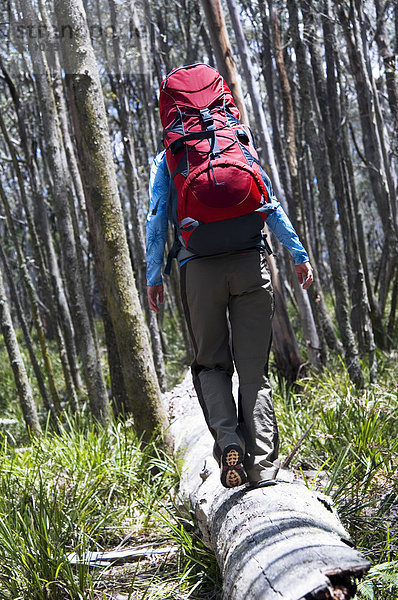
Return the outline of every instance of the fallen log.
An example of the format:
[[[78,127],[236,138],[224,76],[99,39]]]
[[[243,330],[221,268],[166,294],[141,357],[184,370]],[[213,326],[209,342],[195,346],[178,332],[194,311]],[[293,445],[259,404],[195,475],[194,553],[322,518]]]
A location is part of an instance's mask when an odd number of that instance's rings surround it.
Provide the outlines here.
[[[338,516],[330,498],[310,490],[300,481],[295,481],[292,472],[282,470],[275,483],[263,488],[250,489],[244,486],[229,490],[220,486],[218,466],[212,456],[213,441],[199,407],[188,375],[182,384],[166,396],[172,420],[171,427],[175,442],[175,453],[183,458],[183,470],[180,487],[180,494],[185,502],[189,502],[198,528],[205,544],[214,551],[223,579],[223,600],[347,600],[354,597],[356,588],[351,579],[362,576],[371,566],[350,543],[349,536]]]

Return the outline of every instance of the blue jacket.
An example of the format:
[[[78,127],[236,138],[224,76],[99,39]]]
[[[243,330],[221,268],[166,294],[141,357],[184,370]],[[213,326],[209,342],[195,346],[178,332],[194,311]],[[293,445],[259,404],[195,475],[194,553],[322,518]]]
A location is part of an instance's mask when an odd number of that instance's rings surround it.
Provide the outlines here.
[[[148,286],[158,285],[162,283],[162,272],[168,228],[168,205],[170,181],[170,177],[167,165],[165,151],[162,151],[155,157],[151,167],[149,186],[149,192],[150,202],[146,225],[147,282]],[[310,261],[308,255],[301,243],[293,226],[285,212],[275,197],[270,180],[264,172],[263,178],[270,199],[276,207],[275,211],[268,215],[266,223],[269,228],[276,236],[282,244],[286,246],[292,256],[295,265]]]

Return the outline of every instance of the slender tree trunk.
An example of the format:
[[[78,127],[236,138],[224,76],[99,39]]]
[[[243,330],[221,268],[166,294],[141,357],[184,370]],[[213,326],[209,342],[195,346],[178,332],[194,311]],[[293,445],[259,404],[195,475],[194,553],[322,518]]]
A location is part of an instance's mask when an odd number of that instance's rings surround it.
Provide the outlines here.
[[[49,387],[52,401],[54,408],[51,404],[45,408],[51,412],[55,411],[59,412],[61,408],[60,405],[60,400],[55,382],[54,373],[49,351],[41,319],[36,291],[29,273],[24,255],[20,247],[18,237],[15,230],[8,200],[0,181],[0,196],[5,212],[7,221],[8,229],[12,239],[17,257],[18,264],[28,297],[32,313],[33,320],[38,337]]]
[[[150,309],[147,297],[146,274],[146,259],[144,234],[141,222],[139,218],[139,207],[138,202],[139,190],[133,134],[133,130],[130,113],[128,96],[124,83],[119,44],[117,38],[113,38],[113,44],[116,79],[111,83],[116,91],[117,102],[116,106],[118,113],[123,142],[125,165],[125,171],[130,207],[130,212],[134,242],[134,260],[136,280],[150,333],[155,365],[161,391],[166,391],[166,379],[163,354],[160,339],[158,323],[155,313]],[[109,0],[111,19],[117,23],[116,7],[114,0]]]
[[[17,115],[18,126],[22,147],[24,151],[32,194],[34,213],[34,220],[38,235],[45,250],[45,262],[51,284],[53,303],[57,310],[57,316],[60,320],[62,332],[64,338],[69,367],[73,383],[70,388],[70,398],[73,407],[77,403],[75,389],[81,388],[81,381],[77,361],[75,337],[72,321],[58,264],[49,223],[47,208],[42,195],[38,173],[28,139],[25,112],[15,86],[0,59],[0,67],[9,88]]]
[[[95,419],[105,423],[109,417],[109,406],[95,332],[92,327],[86,304],[86,297],[82,282],[82,267],[79,263],[73,223],[68,202],[70,191],[67,168],[57,112],[48,69],[43,53],[32,39],[29,48],[36,71],[35,78],[38,89],[44,129],[46,134],[46,142],[47,156],[51,168],[56,206],[57,220],[61,238],[65,262],[65,273],[67,278],[72,317],[78,337],[79,349],[82,359],[84,376],[91,410]],[[31,0],[22,0],[23,13],[28,22],[34,23],[36,19]]]
[[[55,308],[57,301],[52,292],[53,292],[49,281],[47,265],[42,246],[39,242],[35,224],[33,220],[25,188],[25,184],[16,152],[14,146],[10,138],[2,116],[0,114],[0,127],[5,141],[11,156],[18,183],[23,208],[37,261],[40,275],[39,284],[41,283],[44,288],[44,295],[47,307],[45,316],[47,323],[51,325],[51,330],[56,338],[69,400],[72,406],[75,410],[77,403],[77,397],[66,353],[65,345]],[[38,308],[43,307],[44,304],[38,302]],[[54,403],[57,407],[58,398],[57,396]],[[40,324],[43,321],[40,314]]]
[[[65,74],[71,79],[76,109],[74,127],[81,141],[80,149],[86,188],[88,192],[88,207],[91,231],[96,240],[96,249],[102,262],[103,270],[99,275],[103,277],[109,312],[116,337],[130,410],[133,414],[137,433],[147,442],[157,430],[163,430],[166,445],[170,439],[167,430],[168,421],[162,403],[140,305],[132,271],[113,162],[101,85],[83,6],[82,0],[56,0],[55,7],[59,27],[66,23],[70,24],[75,35],[70,40],[62,39]]]
[[[289,212],[293,216],[292,220],[300,236],[304,241],[315,273],[314,283],[310,292],[310,296],[313,301],[314,311],[318,324],[322,323],[320,333],[327,327],[332,334],[327,337],[335,339],[333,326],[326,310],[315,262],[312,251],[312,246],[304,226],[305,222],[303,214],[302,202],[303,196],[299,174],[298,163],[296,151],[296,140],[294,111],[290,83],[288,78],[282,51],[282,47],[277,16],[273,8],[272,2],[269,2],[270,8],[270,17],[272,26],[275,58],[279,74],[280,83],[282,90],[282,96],[286,152],[291,184],[292,196],[288,198]],[[305,324],[304,332],[310,361],[315,367],[319,368],[321,359],[320,355],[321,345],[311,309],[308,315],[303,308],[308,302],[307,294],[295,283],[295,289],[301,313],[302,320]],[[337,348],[338,344],[336,338],[333,347]]]
[[[235,102],[239,110],[241,121],[248,125],[248,117],[244,101],[240,81],[226,27],[222,8],[220,0],[201,0],[202,6],[204,10],[214,52],[216,57],[217,67],[219,71],[226,81],[232,93]]]
[[[205,49],[206,54],[210,64],[216,64],[210,39],[207,31],[204,25],[204,19],[202,16],[199,3],[195,4],[195,18],[199,33],[198,38],[201,37],[203,45]]]
[[[360,349],[363,354],[368,353],[370,361],[370,370],[373,381],[376,373],[376,366],[374,360],[374,353],[375,347],[369,313],[369,306],[364,278],[363,268],[358,248],[358,243],[348,178],[345,168],[345,160],[342,136],[342,122],[335,70],[334,49],[335,43],[333,30],[329,28],[325,37],[325,46],[327,79],[325,81],[321,52],[317,38],[317,25],[311,0],[305,2],[301,1],[301,8],[304,20],[305,32],[305,37],[310,50],[316,92],[319,105],[331,169],[331,176],[334,186],[336,200],[339,211],[339,218],[343,236],[343,242],[348,270],[348,280],[351,303],[351,323],[356,334]]]
[[[286,202],[283,188],[282,188],[267,124],[263,103],[253,69],[253,59],[250,53],[242,27],[237,6],[235,0],[226,0],[229,10],[234,30],[243,71],[244,76],[251,100],[256,126],[256,131],[261,140],[261,146],[260,155],[267,172],[270,174],[274,190],[278,199],[284,204]]]
[[[271,35],[269,23],[266,13],[264,0],[259,0],[258,4],[260,11],[262,27],[262,55],[262,71],[266,86],[268,108],[271,120],[272,136],[273,146],[277,160],[282,185],[287,199],[292,194],[291,189],[291,185],[285,153],[282,147],[282,143],[279,122],[279,116],[277,113],[277,100],[274,88],[274,67],[271,46]]]
[[[380,0],[374,0],[377,20],[376,27],[375,38],[378,46],[379,52],[384,64],[384,73],[388,97],[388,102],[392,117],[392,122],[395,141],[395,150],[397,153],[398,147],[398,94],[396,78],[395,62],[396,58],[390,47],[390,44],[386,27],[385,11],[386,11],[388,2]],[[396,15],[398,13],[398,6],[396,3],[395,8]]]
[[[386,153],[381,136],[383,132],[383,128],[380,123],[380,112],[377,104],[377,100],[372,83],[373,78],[367,67],[363,49],[363,44],[359,29],[359,25],[355,10],[351,11],[349,16],[346,12],[345,6],[335,0],[338,16],[343,29],[352,73],[354,78],[358,102],[365,158],[368,169],[369,178],[385,234],[387,255],[383,259],[384,268],[381,273],[379,299],[381,312],[384,312],[389,287],[397,261],[398,251],[395,192],[392,188],[391,176],[387,174],[391,166],[385,164]]]
[[[36,435],[41,434],[41,429],[35,405],[31,387],[26,371],[13,326],[3,281],[2,273],[0,268],[0,325],[10,362],[12,367],[21,407],[26,426],[29,433]]]
[[[388,338],[388,348],[391,349],[394,342],[394,334],[396,323],[396,314],[398,303],[398,268],[395,275],[395,279],[393,285],[391,299],[391,305],[390,312],[388,320],[388,329],[387,327],[389,333]]]
[[[149,140],[150,152],[156,153],[158,135],[154,116],[155,112],[155,101],[153,89],[152,71],[150,63],[149,46],[150,31],[149,30],[150,23],[145,14],[138,14],[138,8],[136,0],[129,0],[130,8],[130,29],[133,35],[137,48],[139,72],[138,76],[143,96],[143,102],[146,119],[148,126]]]
[[[11,299],[23,334],[24,340],[35,375],[44,406],[51,415],[54,424],[56,422],[56,413],[50,397],[47,390],[45,381],[38,361],[35,353],[32,339],[30,334],[29,329],[19,297],[6,256],[0,243],[0,258],[3,265],[3,270],[6,275]]]
[[[346,277],[346,266],[337,233],[337,226],[335,213],[332,200],[331,185],[329,177],[329,163],[321,133],[317,125],[310,92],[310,76],[305,49],[300,37],[297,6],[294,0],[288,0],[290,30],[297,58],[297,67],[300,85],[299,89],[305,123],[306,137],[311,149],[311,153],[318,182],[324,227],[336,296],[336,314],[345,351],[346,362],[348,371],[353,382],[359,387],[363,387],[364,381],[354,337],[350,322],[348,302],[348,289]]]

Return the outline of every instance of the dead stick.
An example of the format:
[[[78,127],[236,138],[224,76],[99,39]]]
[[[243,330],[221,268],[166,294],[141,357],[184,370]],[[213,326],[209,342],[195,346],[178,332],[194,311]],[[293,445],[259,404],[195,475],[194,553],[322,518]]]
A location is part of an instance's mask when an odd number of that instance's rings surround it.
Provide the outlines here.
[[[282,469],[286,468],[290,465],[291,461],[297,452],[303,442],[309,433],[315,422],[315,419],[306,430],[302,436],[300,438],[288,456],[286,457],[281,466]]]

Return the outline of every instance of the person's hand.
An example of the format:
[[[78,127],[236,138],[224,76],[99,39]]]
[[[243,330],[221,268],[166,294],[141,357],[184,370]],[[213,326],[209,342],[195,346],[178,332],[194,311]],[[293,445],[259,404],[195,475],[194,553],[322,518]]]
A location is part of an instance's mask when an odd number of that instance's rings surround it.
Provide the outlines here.
[[[305,262],[297,265],[295,265],[296,274],[300,285],[302,285],[303,289],[306,290],[310,287],[313,282],[313,270],[309,262]]]
[[[147,288],[147,295],[150,308],[156,313],[160,312],[159,311],[159,304],[162,304],[164,300],[164,291],[163,284],[159,284],[161,285],[149,286]]]

